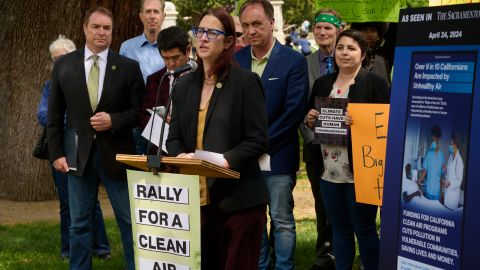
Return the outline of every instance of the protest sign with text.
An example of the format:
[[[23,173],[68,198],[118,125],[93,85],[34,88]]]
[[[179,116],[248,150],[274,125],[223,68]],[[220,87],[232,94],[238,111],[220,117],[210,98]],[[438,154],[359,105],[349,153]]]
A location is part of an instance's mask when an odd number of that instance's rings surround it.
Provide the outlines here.
[[[151,172],[146,172],[127,170],[129,186],[130,201],[136,268],[141,270],[168,269],[178,269],[185,270],[200,269],[201,258],[200,245],[200,219],[199,176],[163,173],[154,176]]]
[[[338,11],[341,15],[343,20],[347,22],[364,22],[375,21],[394,22],[398,22],[399,11],[407,6],[407,0],[384,0],[380,1],[362,0],[348,0],[344,1],[332,0],[321,0],[317,1],[317,10],[323,8],[330,8]]]
[[[382,205],[384,173],[389,111],[389,104],[372,104],[350,103],[348,110],[354,122],[351,126],[352,138],[352,148],[356,201],[367,204]]]
[[[315,100],[315,109],[320,113],[314,124],[314,144],[323,144],[343,146],[348,146],[348,128],[345,124],[345,112],[348,101],[347,99],[334,98],[316,97]]]

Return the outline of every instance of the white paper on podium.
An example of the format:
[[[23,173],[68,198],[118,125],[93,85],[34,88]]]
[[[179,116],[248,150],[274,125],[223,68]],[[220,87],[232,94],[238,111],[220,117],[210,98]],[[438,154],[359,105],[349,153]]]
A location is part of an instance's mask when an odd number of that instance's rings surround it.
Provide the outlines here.
[[[224,162],[225,160],[223,154],[208,151],[200,150],[196,150],[194,154],[193,158],[202,160],[207,161],[211,163],[222,167],[224,166]]]
[[[223,167],[224,165],[225,158],[224,158],[223,154],[208,151],[200,150],[196,150],[193,157],[194,158],[210,162],[211,163]],[[270,155],[267,153],[265,153],[259,157],[258,162],[262,171],[271,171],[270,159]]]
[[[142,133],[142,137],[146,138],[148,141],[150,138],[150,132],[151,134],[151,140],[149,141],[158,147],[159,147],[160,135],[161,127],[163,123],[163,119],[157,114],[153,113],[153,111],[149,109],[146,110],[151,114],[151,116],[148,122],[148,123]],[[162,146],[162,150],[167,153],[169,152],[166,149],[166,141],[168,137],[169,129],[169,124],[165,122],[165,127]],[[153,132],[151,133],[152,128],[152,121],[154,122],[153,125]]]

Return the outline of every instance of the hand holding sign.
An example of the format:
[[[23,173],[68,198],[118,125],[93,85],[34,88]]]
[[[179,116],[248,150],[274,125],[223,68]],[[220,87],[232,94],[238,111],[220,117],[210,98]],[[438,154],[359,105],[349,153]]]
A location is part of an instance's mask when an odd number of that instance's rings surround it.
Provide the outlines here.
[[[312,129],[314,129],[313,128],[315,121],[318,117],[320,113],[317,110],[313,109],[312,109],[308,112],[307,117],[307,126]]]
[[[314,126],[314,144],[324,144],[344,146],[348,145],[348,128],[345,123],[345,112],[347,105],[348,99],[335,98],[315,97],[315,110],[311,110],[308,115],[309,118],[316,115]]]
[[[347,111],[345,113],[345,125],[349,126],[353,124],[353,120],[349,112],[348,113],[348,108],[347,106]]]

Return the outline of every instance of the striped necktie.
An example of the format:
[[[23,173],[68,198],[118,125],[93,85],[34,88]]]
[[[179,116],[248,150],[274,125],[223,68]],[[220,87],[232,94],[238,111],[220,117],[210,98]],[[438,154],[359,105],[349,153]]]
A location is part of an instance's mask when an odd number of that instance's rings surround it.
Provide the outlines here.
[[[88,77],[87,84],[88,92],[92,109],[94,112],[96,108],[98,103],[98,95],[99,77],[100,69],[99,71],[98,60],[98,55],[92,55],[91,58],[93,59],[93,63],[90,70]]]

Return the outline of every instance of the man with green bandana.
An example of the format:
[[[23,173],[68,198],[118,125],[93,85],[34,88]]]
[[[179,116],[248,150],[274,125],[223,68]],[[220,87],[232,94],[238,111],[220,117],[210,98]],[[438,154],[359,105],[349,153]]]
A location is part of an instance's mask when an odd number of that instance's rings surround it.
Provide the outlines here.
[[[325,212],[320,191],[319,183],[323,168],[319,168],[312,163],[310,156],[310,150],[314,136],[312,130],[308,128],[304,125],[300,125],[300,132],[304,140],[303,155],[303,159],[306,164],[306,169],[309,180],[311,184],[312,191],[315,201],[315,209],[317,220],[317,228],[316,257],[311,270],[324,269],[335,269],[334,260],[332,254],[332,228]],[[319,50],[307,56],[309,80],[309,98],[311,93],[313,84],[315,80],[324,75],[334,71],[334,53],[336,40],[342,29],[342,25],[340,17],[337,11],[325,8],[320,10],[316,15],[313,30],[315,41],[319,47]]]
[[[329,67],[333,67],[333,59],[336,41],[336,40],[342,29],[341,19],[336,11],[332,9],[321,9],[317,14],[315,18],[315,23],[313,27],[313,33],[316,43],[319,47],[319,50],[318,50],[307,58],[309,73],[310,93],[314,82],[318,78],[326,74],[335,71]]]

